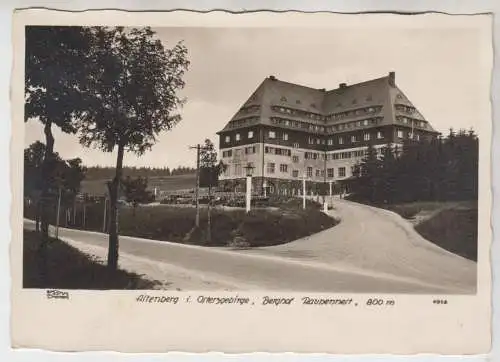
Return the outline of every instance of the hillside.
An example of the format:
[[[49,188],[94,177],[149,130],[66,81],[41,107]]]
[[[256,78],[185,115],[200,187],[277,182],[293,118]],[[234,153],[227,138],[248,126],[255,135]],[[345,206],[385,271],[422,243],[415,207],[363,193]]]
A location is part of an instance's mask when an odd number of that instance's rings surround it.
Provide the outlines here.
[[[185,175],[163,176],[153,176],[149,177],[149,188],[154,189],[155,187],[162,191],[171,191],[194,188],[196,184],[196,174],[183,174]],[[106,182],[110,179],[84,179],[81,184],[81,192],[90,194],[91,195],[103,195],[106,190]]]

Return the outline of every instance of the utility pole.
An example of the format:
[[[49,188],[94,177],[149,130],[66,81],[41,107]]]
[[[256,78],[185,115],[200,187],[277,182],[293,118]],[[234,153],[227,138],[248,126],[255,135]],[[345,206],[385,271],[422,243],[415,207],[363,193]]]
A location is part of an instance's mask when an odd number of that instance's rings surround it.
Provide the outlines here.
[[[107,210],[107,199],[108,198],[104,197],[104,208],[103,225],[103,233],[107,232],[106,231],[106,218],[107,214],[106,216]]]
[[[59,230],[60,209],[61,199],[61,188],[59,185],[58,192],[58,202],[57,207],[56,224],[56,229],[55,234],[56,239],[58,238]]]
[[[189,147],[192,149],[196,148],[197,152],[196,171],[196,188],[195,192],[196,204],[196,212],[195,225],[198,229],[200,223],[199,202],[199,194],[200,174],[200,148],[201,150],[200,144],[198,144],[195,146]]]

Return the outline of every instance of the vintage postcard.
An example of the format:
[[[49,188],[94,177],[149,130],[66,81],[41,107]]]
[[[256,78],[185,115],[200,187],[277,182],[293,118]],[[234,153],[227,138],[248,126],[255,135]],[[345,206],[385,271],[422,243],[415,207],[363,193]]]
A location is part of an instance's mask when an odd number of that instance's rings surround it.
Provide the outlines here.
[[[490,160],[492,121],[490,86],[493,63],[491,16],[303,13],[148,12],[95,11],[78,13],[30,9],[14,13],[12,100],[12,346],[63,351],[109,350],[127,352],[264,352],[480,354],[489,352],[491,307],[490,230],[491,202]]]

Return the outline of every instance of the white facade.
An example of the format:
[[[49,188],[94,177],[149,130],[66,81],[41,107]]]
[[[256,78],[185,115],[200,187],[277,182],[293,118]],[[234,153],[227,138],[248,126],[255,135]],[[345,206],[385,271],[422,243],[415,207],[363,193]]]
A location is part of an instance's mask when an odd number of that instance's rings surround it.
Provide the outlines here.
[[[288,180],[300,180],[305,176],[308,180],[320,182],[341,180],[351,177],[354,166],[363,159],[367,146],[361,147],[328,151],[316,151],[309,149],[294,148],[270,144],[255,143],[224,149],[221,155],[222,161],[228,166],[226,172],[219,179],[226,180],[245,177],[247,171],[245,167],[250,164],[253,168],[251,173],[255,177],[261,177]],[[381,154],[381,149],[387,145],[377,145],[373,147]],[[279,149],[278,154],[275,149]]]

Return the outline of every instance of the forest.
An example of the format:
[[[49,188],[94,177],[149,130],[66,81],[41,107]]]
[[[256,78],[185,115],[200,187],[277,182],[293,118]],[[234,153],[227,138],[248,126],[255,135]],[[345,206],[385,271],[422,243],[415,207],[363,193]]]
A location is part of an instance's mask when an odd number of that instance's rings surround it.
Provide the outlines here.
[[[376,148],[369,146],[364,159],[354,169],[350,196],[352,200],[374,204],[389,204],[406,203],[420,201],[448,201],[477,200],[478,192],[479,138],[473,131],[460,130],[456,132],[451,129],[448,135],[429,140],[406,140],[400,148],[388,146],[382,149],[381,154],[377,155]]]
[[[193,167],[180,166],[172,169],[168,167],[159,168],[149,167],[131,167],[123,166],[123,175],[126,177],[145,177],[149,178],[154,177],[161,177],[191,174],[195,174],[196,169]],[[112,179],[115,174],[115,167],[92,166],[87,168],[86,176],[86,180],[99,180]]]

